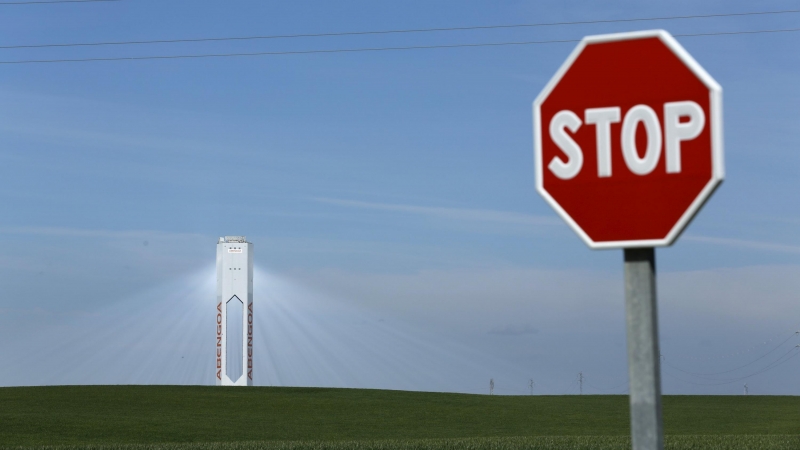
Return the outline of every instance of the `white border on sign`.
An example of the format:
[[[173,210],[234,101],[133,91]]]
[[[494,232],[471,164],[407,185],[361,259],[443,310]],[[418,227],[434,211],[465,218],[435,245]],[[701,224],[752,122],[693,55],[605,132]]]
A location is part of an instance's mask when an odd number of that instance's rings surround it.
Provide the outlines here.
[[[533,102],[533,115],[534,167],[537,191],[558,214],[584,241],[591,249],[600,249],[669,246],[676,240],[721,183],[724,178],[722,115],[722,88],[678,42],[666,30],[647,30],[641,31],[589,36],[583,38]],[[646,38],[657,37],[706,85],[710,93],[710,125],[712,153],[712,178],[666,236],[664,239],[594,242],[588,235],[552,197],[544,188],[543,181],[541,106],[583,50],[589,44]]]

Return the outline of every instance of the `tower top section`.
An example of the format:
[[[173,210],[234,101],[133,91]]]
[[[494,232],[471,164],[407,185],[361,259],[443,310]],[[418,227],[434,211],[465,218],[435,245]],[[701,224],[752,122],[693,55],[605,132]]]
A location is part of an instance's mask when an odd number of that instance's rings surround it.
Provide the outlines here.
[[[218,243],[250,243],[246,240],[246,236],[223,236],[225,237],[220,237]]]

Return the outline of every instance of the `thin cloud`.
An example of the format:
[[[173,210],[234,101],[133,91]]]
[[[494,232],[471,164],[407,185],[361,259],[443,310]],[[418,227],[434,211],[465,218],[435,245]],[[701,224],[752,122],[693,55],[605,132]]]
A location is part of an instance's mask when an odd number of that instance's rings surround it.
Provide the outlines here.
[[[800,246],[785,244],[727,238],[722,238],[703,236],[685,236],[681,239],[704,243],[742,248],[796,254],[800,254]]]
[[[523,324],[521,325],[508,325],[504,327],[496,327],[490,330],[489,333],[490,334],[505,336],[516,336],[532,334],[536,334],[540,331],[530,324]]]
[[[353,208],[388,211],[402,213],[454,220],[467,221],[490,222],[523,225],[562,225],[561,221],[555,217],[534,215],[514,212],[480,209],[455,208],[447,207],[433,207],[403,204],[383,203],[330,198],[322,198],[318,197],[311,199],[321,203]]]
[[[82,237],[93,238],[128,239],[149,239],[167,238],[171,239],[180,238],[193,238],[206,237],[200,234],[190,233],[173,233],[161,231],[147,230],[123,230],[119,231],[111,230],[70,228],[56,227],[8,227],[6,228],[0,228],[0,233],[7,234],[35,235],[46,236]]]

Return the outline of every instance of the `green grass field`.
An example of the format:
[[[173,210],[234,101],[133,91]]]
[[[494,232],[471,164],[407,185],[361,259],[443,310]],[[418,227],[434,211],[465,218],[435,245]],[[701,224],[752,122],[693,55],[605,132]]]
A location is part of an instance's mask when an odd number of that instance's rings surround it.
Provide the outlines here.
[[[0,447],[56,446],[60,448],[169,449],[284,449],[289,450],[358,448],[363,449],[619,449],[630,448],[627,396],[494,396],[371,390],[294,388],[238,388],[163,386],[64,386],[46,387],[0,388]],[[668,449],[743,449],[748,448],[800,449],[800,397],[731,396],[665,396],[664,401],[664,422]]]

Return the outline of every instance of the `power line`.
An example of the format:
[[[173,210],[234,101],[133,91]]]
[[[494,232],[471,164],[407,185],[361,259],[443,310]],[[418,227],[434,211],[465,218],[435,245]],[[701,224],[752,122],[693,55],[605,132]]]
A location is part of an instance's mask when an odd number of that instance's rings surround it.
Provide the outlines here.
[[[578,381],[576,377],[569,385],[568,385],[564,395],[568,395],[573,393],[573,391],[578,389]]]
[[[745,364],[732,369],[720,372],[706,373],[698,373],[686,371],[671,364],[661,355],[665,364],[674,369],[689,375],[697,376],[702,378],[703,377],[713,376],[731,373],[755,363],[761,360],[772,353],[776,350],[781,347],[787,342],[800,334],[800,331],[797,331],[766,353],[755,359]]]
[[[766,366],[755,372],[745,376],[733,379],[726,380],[722,380],[718,382],[706,383],[699,383],[687,380],[671,375],[670,376],[678,380],[683,382],[701,386],[720,386],[742,381],[754,376],[767,372],[787,362],[795,357],[799,354],[800,345],[798,345],[791,349],[777,359]]]
[[[601,388],[594,385],[590,383],[584,377],[584,382],[586,385],[595,389],[602,392],[609,392],[613,393],[617,392],[620,388],[625,387],[626,389],[629,383],[627,380],[615,386],[608,388]]]
[[[343,49],[286,51],[256,52],[228,53],[181,55],[147,56],[135,57],[119,57],[41,60],[0,61],[0,64],[56,63],[73,62],[109,61],[163,59],[185,59],[231,57],[258,56],[295,55],[342,53],[375,52],[382,51],[414,50],[477,47],[505,46],[516,45],[547,44],[556,43],[572,43],[579,42],[579,39],[564,40],[489,43],[461,44],[418,46],[388,47],[357,48]]]
[[[764,11],[737,13],[673,16],[598,20],[559,22],[549,22],[522,24],[430,28],[341,32],[294,34],[205,38],[123,41],[53,44],[37,44],[0,46],[1,49],[42,48],[65,47],[99,46],[140,45],[176,43],[185,43],[260,40],[352,36],[398,34],[479,30],[525,28],[576,25],[622,23],[667,20],[677,20],[732,17],[800,13],[800,9],[794,10]],[[81,0],[85,1],[120,1],[118,0]]]
[[[669,355],[671,358],[675,357],[686,360],[699,361],[708,361],[717,360],[740,356],[757,350],[765,346],[769,345],[774,341],[778,339],[783,339],[785,336],[787,341],[788,340],[800,333],[800,323],[797,323],[789,327],[783,329],[765,340],[734,352],[715,356],[706,357],[686,356],[678,354]]]
[[[799,323],[780,331],[765,341],[755,344],[743,349],[730,353],[709,357],[684,356],[679,354],[670,355],[671,357],[675,357],[686,360],[697,361],[708,361],[717,360],[740,356],[757,350],[770,344],[777,339],[783,338],[788,333],[790,338],[797,333],[797,330],[800,329],[800,323]]]
[[[711,36],[734,35],[761,34],[766,33],[794,32],[800,31],[800,28],[793,28],[789,29],[760,30],[744,31],[718,32],[700,33],[678,34],[672,35],[675,37],[696,37]]]
[[[580,39],[567,39],[563,40],[528,41],[512,42],[486,43],[439,45],[391,47],[355,48],[347,49],[313,50],[256,52],[226,53],[153,56],[125,57],[108,57],[64,59],[0,61],[2,65],[19,64],[90,62],[116,61],[160,60],[213,58],[228,57],[295,55],[349,53],[388,51],[439,49],[485,47],[513,46],[542,44],[573,43],[579,42]],[[695,37],[756,34],[771,33],[794,32],[800,31],[800,28],[787,29],[740,31],[681,34],[675,34],[674,37]]]
[[[84,3],[107,2],[117,2],[122,0],[48,0],[42,0],[40,1],[31,1],[9,2],[0,2],[0,6],[7,5],[21,5],[44,4],[49,4],[72,3]]]

